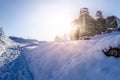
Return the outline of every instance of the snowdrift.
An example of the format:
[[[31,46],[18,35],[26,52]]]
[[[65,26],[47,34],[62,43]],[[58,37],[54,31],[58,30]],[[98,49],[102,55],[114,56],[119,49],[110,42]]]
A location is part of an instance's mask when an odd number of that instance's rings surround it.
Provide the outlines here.
[[[90,40],[71,41],[55,42],[48,42],[40,43],[37,48],[27,49],[29,48],[24,49],[23,54],[24,54],[30,69],[34,78],[34,80],[119,80],[120,78],[120,58],[110,57],[105,56],[102,50],[108,50],[110,46],[113,47],[119,47],[120,45],[120,33],[118,32],[114,32],[112,33],[100,35],[97,35]]]
[[[0,80],[33,80],[32,76],[30,72],[27,64],[24,58],[20,52],[18,45],[12,40],[10,38],[3,34],[4,35],[0,35]]]
[[[13,60],[13,59],[17,57],[16,53],[17,55],[17,51],[12,49],[15,49],[17,47],[16,43],[13,42],[15,41],[13,41],[7,37],[7,36],[3,34],[4,35],[0,35],[0,67],[5,64],[6,64],[6,61],[9,62]]]

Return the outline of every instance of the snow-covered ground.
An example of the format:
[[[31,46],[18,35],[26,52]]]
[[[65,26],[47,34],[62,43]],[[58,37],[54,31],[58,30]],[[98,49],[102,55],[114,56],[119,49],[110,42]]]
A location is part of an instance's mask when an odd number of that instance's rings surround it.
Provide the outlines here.
[[[25,59],[24,60],[24,56],[20,53],[20,50],[17,44],[8,37],[4,35],[0,35],[0,80],[33,80],[33,78],[31,72],[30,73],[29,68]]]
[[[30,70],[32,73],[34,77],[34,80],[119,80],[120,78],[120,60],[119,58],[109,57],[105,56],[102,50],[108,50],[110,46],[115,47],[119,47],[120,43],[120,33],[118,32],[112,32],[114,33],[99,35],[97,35],[90,40],[71,41],[55,42],[47,42],[39,44],[38,47],[30,50],[26,49],[23,53],[24,53],[26,58],[28,61],[28,63]]]
[[[13,42],[15,41],[13,41],[6,36],[4,35],[0,35],[0,67],[4,65],[5,64],[7,63],[5,62],[9,62],[15,59],[19,54],[18,50],[16,49],[17,47],[16,43]]]
[[[114,32],[108,34],[98,35],[94,36],[91,40],[68,41],[54,42],[40,42],[36,44],[30,43],[26,45],[15,48],[15,50],[19,51],[20,52],[18,56],[12,61],[6,64],[5,64],[1,67],[0,68],[0,80],[120,80],[120,58],[111,57],[107,57],[102,51],[103,50],[107,51],[110,47],[110,46],[115,47],[120,47],[120,32]]]

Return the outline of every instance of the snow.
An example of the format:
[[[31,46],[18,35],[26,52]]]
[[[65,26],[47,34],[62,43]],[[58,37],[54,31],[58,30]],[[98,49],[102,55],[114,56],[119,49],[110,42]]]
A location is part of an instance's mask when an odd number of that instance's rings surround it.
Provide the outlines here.
[[[5,35],[3,34],[4,35],[0,35],[0,80],[33,80],[33,77],[30,71],[29,70],[29,66],[28,68],[27,62],[24,58],[24,57],[20,52],[20,50],[18,46],[15,42]]]
[[[38,46],[29,46],[25,48],[32,50],[31,49],[37,48],[36,47]]]
[[[19,54],[19,52],[16,47],[17,47],[16,43],[13,42],[15,41],[13,41],[7,37],[7,36],[3,34],[4,35],[0,35],[0,67],[10,62],[16,58]]]
[[[102,50],[108,50],[110,46],[115,47],[119,47],[120,43],[120,33],[118,32],[114,32],[108,34],[98,35],[94,37],[90,40],[71,41],[53,42],[48,42],[40,44],[39,44],[37,48],[29,50],[27,49],[23,52],[25,55],[27,60],[29,60],[28,63],[30,70],[32,73],[34,77],[34,80],[119,80],[120,78],[120,73],[119,75],[120,69],[119,70],[120,63],[119,58],[109,57],[105,56]]]
[[[3,49],[5,49],[2,53],[2,55],[5,57],[0,57],[0,62],[1,60],[0,64],[2,64],[1,62],[5,62],[0,68],[0,80],[120,80],[120,58],[111,57],[107,57],[102,51],[103,50],[107,51],[110,47],[120,47],[120,32],[114,32],[110,33],[99,35],[94,36],[92,39],[88,40],[71,41],[47,42],[42,41],[40,42],[34,43],[34,41],[28,42],[27,43],[22,40],[23,42],[18,43],[23,45],[18,47],[14,47],[12,46],[16,43],[14,42],[19,42],[19,38],[15,38],[14,41],[12,41],[8,38],[9,40],[6,41],[6,45],[8,43],[13,43],[9,46],[5,46],[1,44],[0,45],[1,46],[6,47]],[[4,53],[6,52],[7,54]]]

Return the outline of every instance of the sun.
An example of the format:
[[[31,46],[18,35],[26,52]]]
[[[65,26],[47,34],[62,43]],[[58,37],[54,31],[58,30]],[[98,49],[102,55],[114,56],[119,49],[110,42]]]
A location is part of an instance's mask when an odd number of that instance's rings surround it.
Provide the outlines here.
[[[56,39],[54,38],[58,35],[59,36],[64,36],[66,34],[68,37],[71,30],[72,26],[71,28],[71,22],[72,22],[74,17],[73,17],[72,13],[73,13],[71,9],[72,6],[66,4],[62,5],[64,4],[56,4],[52,5],[51,4],[43,6],[43,8],[40,8],[43,10],[37,10],[36,12],[32,13],[29,14],[27,18],[26,18],[28,23],[26,23],[26,26],[30,27],[28,28],[31,29],[32,33],[31,31],[30,34],[33,35],[33,33],[36,35],[31,37],[33,37],[38,39],[39,40],[43,40],[52,41]]]
[[[69,7],[63,6],[59,6],[55,7],[50,9],[51,10],[47,9],[46,10],[44,13],[46,16],[45,15],[46,25],[45,23],[46,28],[48,28],[50,32],[51,30],[51,36],[54,37],[57,35],[60,36],[62,36],[66,34],[67,35],[69,35],[71,29],[72,15],[69,13],[73,13],[67,8]]]

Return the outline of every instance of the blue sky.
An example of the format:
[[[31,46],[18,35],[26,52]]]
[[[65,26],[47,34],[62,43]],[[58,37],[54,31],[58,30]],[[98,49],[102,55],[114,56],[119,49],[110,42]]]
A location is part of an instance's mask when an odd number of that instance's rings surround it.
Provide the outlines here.
[[[81,0],[0,0],[0,24],[4,29],[5,33],[9,36],[15,36],[27,38],[33,38],[41,40],[53,40],[55,35],[63,34],[68,32],[70,28],[70,22],[74,19],[78,17],[80,8],[83,7],[88,7],[91,15],[94,15],[97,10],[99,10],[103,11],[103,15],[106,17],[111,15],[115,15],[119,17],[120,17],[120,4],[119,6],[120,0]]]

